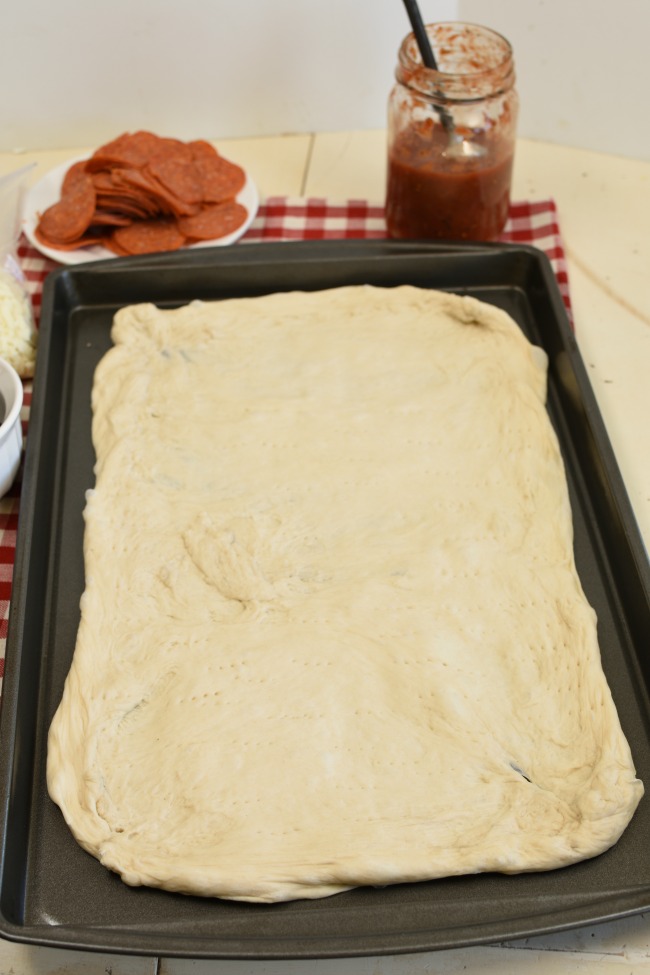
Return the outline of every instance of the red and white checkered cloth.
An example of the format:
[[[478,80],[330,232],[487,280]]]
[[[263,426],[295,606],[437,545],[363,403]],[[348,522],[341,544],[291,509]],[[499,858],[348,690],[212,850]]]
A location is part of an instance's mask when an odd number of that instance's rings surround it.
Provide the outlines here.
[[[268,197],[262,204],[254,220],[240,244],[263,241],[326,239],[380,239],[386,237],[383,205],[357,200],[335,203],[318,198]],[[533,202],[515,202],[511,204],[509,218],[500,241],[535,245],[546,253],[554,270],[567,311],[571,314],[567,268],[554,201],[549,199]],[[4,649],[6,640],[19,509],[21,483],[19,475],[13,488],[0,502],[0,682],[4,673]],[[60,265],[44,257],[23,238],[18,249],[19,262],[26,279],[37,322],[40,314],[43,283],[48,274]],[[22,423],[26,435],[31,401],[31,383],[26,383]]]

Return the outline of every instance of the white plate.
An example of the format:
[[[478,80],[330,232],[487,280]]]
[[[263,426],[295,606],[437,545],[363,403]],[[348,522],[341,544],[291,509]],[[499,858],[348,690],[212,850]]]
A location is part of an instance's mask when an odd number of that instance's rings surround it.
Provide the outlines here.
[[[71,159],[46,173],[25,195],[22,211],[22,225],[25,235],[33,246],[46,257],[63,264],[72,265],[117,257],[114,253],[98,245],[79,248],[74,250],[59,250],[43,245],[35,236],[34,232],[41,214],[50,206],[59,200],[61,187],[65,173],[76,162],[88,158],[87,155]],[[252,222],[258,210],[259,200],[257,189],[247,172],[246,183],[236,198],[248,211],[247,219],[236,231],[223,237],[188,245],[188,249],[230,245],[239,239],[246,231]]]

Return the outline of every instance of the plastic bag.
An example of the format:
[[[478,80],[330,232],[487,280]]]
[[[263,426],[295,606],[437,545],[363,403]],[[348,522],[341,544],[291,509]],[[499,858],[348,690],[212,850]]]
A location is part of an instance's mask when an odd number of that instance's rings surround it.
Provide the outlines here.
[[[0,357],[9,362],[23,379],[33,377],[36,357],[37,338],[31,301],[18,260],[17,249],[20,232],[21,203],[27,177],[32,168],[31,164],[0,178]]]

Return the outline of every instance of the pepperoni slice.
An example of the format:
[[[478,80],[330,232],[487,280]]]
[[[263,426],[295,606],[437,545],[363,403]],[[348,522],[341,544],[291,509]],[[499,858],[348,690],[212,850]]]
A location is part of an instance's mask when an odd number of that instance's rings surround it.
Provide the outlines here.
[[[73,241],[65,243],[50,240],[42,234],[37,226],[34,232],[37,239],[44,245],[52,249],[67,251],[75,250],[82,247],[97,245],[105,245],[106,235],[98,231],[94,233],[91,227],[86,233]]]
[[[245,172],[241,167],[218,155],[213,158],[206,154],[197,154],[195,158],[195,164],[201,183],[203,200],[207,203],[218,203],[228,200],[234,199],[243,188],[246,180]]]
[[[113,175],[110,170],[104,170],[97,172],[93,172],[91,175],[95,188],[98,193],[105,192],[111,192],[114,188]]]
[[[210,205],[203,208],[198,214],[178,219],[178,226],[181,232],[190,240],[194,241],[216,239],[223,237],[239,229],[246,220],[248,213],[245,207],[234,201],[227,201],[223,203]]]
[[[114,239],[114,234],[108,234],[104,242],[104,247],[110,251],[118,256],[131,256],[130,254],[119,246]]]
[[[180,158],[191,162],[192,156],[192,151],[188,144],[177,139],[166,137],[159,137],[157,144],[153,146],[148,158],[147,162],[157,159],[168,158]]]
[[[117,165],[139,167],[145,165],[149,158],[159,147],[162,140],[160,136],[145,130],[141,130],[134,133],[125,133],[100,147],[96,150],[87,162],[87,168],[90,173]]]
[[[162,155],[152,160],[147,166],[145,172],[152,175],[167,190],[177,198],[188,204],[196,204],[202,202],[203,196],[201,178],[192,159],[175,155]]]
[[[58,202],[49,207],[40,218],[38,226],[43,236],[53,242],[64,243],[70,242],[81,237],[90,225],[95,211],[96,199],[96,192],[91,178],[88,174],[84,173],[77,176]]]
[[[204,158],[211,159],[218,158],[219,154],[216,148],[206,140],[191,140],[187,145],[194,160]]]
[[[66,172],[63,179],[61,190],[61,196],[65,195],[75,186],[78,181],[82,180],[86,173],[86,160],[82,160],[73,164]]]
[[[177,250],[185,244],[186,238],[179,228],[175,220],[170,218],[160,219],[137,221],[126,227],[117,229],[113,232],[112,240],[122,253],[132,255]]]

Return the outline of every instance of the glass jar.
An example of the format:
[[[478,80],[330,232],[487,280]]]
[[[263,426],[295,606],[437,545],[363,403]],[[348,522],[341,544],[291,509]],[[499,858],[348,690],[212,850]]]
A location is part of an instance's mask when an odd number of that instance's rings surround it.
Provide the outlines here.
[[[386,198],[387,231],[392,238],[466,240],[484,241],[498,237],[508,217],[518,109],[513,54],[509,41],[486,27],[462,23],[438,23],[425,26],[436,58],[436,70],[423,65],[414,35],[409,33],[399,48],[396,82],[390,95],[388,110],[388,172]]]

